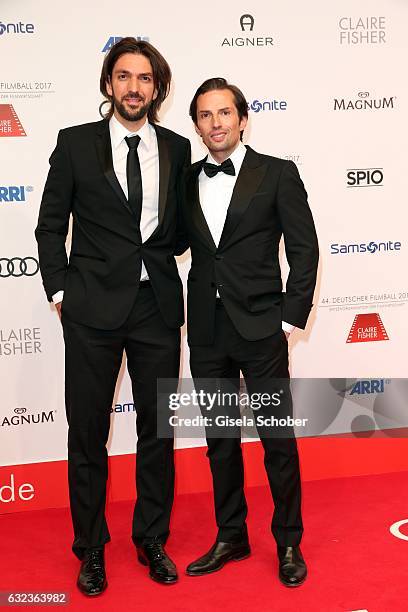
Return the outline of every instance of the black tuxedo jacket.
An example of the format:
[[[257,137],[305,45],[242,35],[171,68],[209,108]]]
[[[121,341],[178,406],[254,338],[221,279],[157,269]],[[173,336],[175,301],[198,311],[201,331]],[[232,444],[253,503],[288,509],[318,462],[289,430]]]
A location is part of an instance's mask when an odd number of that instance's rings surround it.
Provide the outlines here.
[[[318,261],[318,245],[312,215],[307,202],[307,195],[294,162],[259,154],[247,146],[247,151],[235,185],[218,249],[214,243],[199,202],[198,176],[204,160],[193,164],[187,172],[183,205],[183,212],[192,254],[192,265],[188,279],[188,328],[190,345],[207,345],[213,343],[216,296],[217,289],[230,318],[239,333],[247,340],[258,340],[278,332],[283,320],[304,329],[312,304]],[[279,243],[283,234],[290,271],[283,294],[279,257]]]
[[[159,225],[150,237],[142,244],[139,227],[114,172],[108,120],[96,122],[60,130],[56,147],[50,158],[50,169],[43,194],[36,233],[42,279],[48,299],[59,290],[64,290],[63,312],[74,321],[99,329],[116,329],[126,320],[135,301],[139,286],[142,258],[146,268],[163,318],[169,327],[175,328],[183,324],[183,291],[174,257],[178,253],[179,201],[183,168],[190,164],[190,145],[188,140],[162,127],[154,125],[157,136],[159,155]],[[68,261],[65,245],[71,212],[73,217],[71,254]],[[180,230],[180,245],[183,240]]]

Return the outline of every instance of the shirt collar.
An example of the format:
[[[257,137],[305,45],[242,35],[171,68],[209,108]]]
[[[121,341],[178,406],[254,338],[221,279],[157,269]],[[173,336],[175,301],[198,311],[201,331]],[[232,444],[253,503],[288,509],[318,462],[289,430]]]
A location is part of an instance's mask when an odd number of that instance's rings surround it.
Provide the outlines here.
[[[142,127],[136,132],[131,132],[120,123],[113,114],[109,121],[109,125],[112,147],[113,149],[117,149],[122,143],[126,136],[133,136],[137,134],[140,138],[144,146],[149,149],[151,145],[154,129],[152,125],[146,120]]]
[[[229,157],[234,165],[235,170],[237,175],[240,169],[246,153],[246,148],[241,141],[240,141],[237,147]],[[209,151],[206,161],[216,165],[220,165],[212,156]]]

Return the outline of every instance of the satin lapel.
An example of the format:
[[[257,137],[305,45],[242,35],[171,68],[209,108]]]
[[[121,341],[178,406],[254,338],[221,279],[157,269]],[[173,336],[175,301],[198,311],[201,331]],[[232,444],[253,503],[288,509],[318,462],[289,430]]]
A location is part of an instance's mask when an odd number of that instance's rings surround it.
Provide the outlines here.
[[[114,171],[112,157],[112,152],[109,128],[109,123],[105,120],[100,123],[100,129],[97,135],[96,146],[99,159],[105,176],[117,196],[128,211],[132,214],[130,207]]]
[[[199,162],[190,169],[187,178],[187,184],[186,193],[188,201],[191,207],[191,213],[193,221],[200,233],[211,250],[215,251],[217,247],[216,247],[201,207],[199,196],[199,182],[198,178],[203,164]]]
[[[246,211],[253,197],[256,193],[266,173],[267,165],[257,153],[247,146],[247,151],[237,178],[227,213],[226,219],[218,248],[221,249],[232,234]]]
[[[164,136],[162,134],[157,126],[153,125],[156,131],[159,157],[159,225],[162,223],[164,216],[167,200],[169,180],[171,165],[168,139]]]

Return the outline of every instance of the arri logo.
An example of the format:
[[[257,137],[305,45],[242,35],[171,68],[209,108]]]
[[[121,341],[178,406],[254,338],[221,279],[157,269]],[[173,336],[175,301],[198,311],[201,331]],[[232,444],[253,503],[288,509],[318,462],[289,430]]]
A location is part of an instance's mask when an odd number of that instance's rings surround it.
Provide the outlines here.
[[[110,36],[102,49],[102,52],[105,53],[109,51],[114,44],[115,44],[124,38],[123,36]],[[144,41],[149,42],[150,38],[147,36],[134,36],[135,39],[139,41]]]
[[[222,40],[221,45],[223,47],[269,47],[274,45],[274,38],[271,36],[234,36],[232,37],[226,37]],[[253,15],[247,14],[240,15],[239,22],[241,32],[247,33],[247,32],[251,33],[254,31],[255,21]]]
[[[0,203],[26,203],[26,194],[33,191],[33,186],[0,186]]]
[[[9,104],[0,104],[0,137],[15,137],[26,136],[26,133],[14,109],[13,105]]]
[[[258,113],[262,111],[283,111],[287,110],[287,102],[283,100],[270,100],[264,101],[254,100],[248,104],[248,110],[252,110],[253,112]]]
[[[386,97],[382,97],[374,99],[370,99],[370,93],[362,91],[357,94],[357,99],[334,98],[333,111],[368,110],[382,110],[389,109],[393,110],[395,107],[396,96]]]
[[[385,385],[390,383],[389,379],[368,379],[364,380],[359,380],[355,382],[350,391],[348,395],[366,395],[384,393]]]
[[[356,315],[347,338],[346,343],[372,342],[373,341],[388,341],[389,339],[388,335],[385,329],[379,314],[377,313],[366,313]]]
[[[383,168],[370,168],[358,169],[352,168],[347,170],[347,187],[375,187],[382,186],[384,177],[383,172]]]
[[[34,24],[29,23],[25,24],[23,22],[13,23],[14,22],[9,23],[5,23],[0,20],[0,36],[7,34],[34,34]]]
[[[352,243],[344,244],[334,243],[330,245],[331,255],[342,254],[355,254],[368,253],[372,254],[393,251],[400,251],[401,249],[402,243],[398,241],[376,242],[372,242],[366,243]]]

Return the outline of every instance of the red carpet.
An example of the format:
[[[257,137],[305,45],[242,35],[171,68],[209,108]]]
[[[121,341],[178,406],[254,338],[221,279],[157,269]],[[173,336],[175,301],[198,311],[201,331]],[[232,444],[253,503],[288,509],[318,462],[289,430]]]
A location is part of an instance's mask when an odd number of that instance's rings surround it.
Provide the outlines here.
[[[248,488],[249,517],[248,521],[252,555],[249,559],[229,564],[220,572],[205,577],[189,578],[182,573],[186,564],[207,550],[215,537],[211,494],[180,495],[176,498],[171,535],[167,549],[178,565],[181,579],[177,585],[161,586],[149,579],[145,568],[138,563],[129,535],[132,507],[131,502],[117,502],[110,505],[108,511],[112,541],[106,551],[109,587],[105,594],[93,600],[86,599],[74,587],[79,564],[70,552],[71,528],[69,513],[67,509],[47,510],[1,515],[0,591],[68,591],[71,597],[70,610],[119,610],[211,612],[232,610],[236,612],[251,609],[262,612],[347,612],[358,610],[373,612],[405,612],[408,608],[408,542],[390,535],[390,524],[408,517],[408,473],[401,473],[307,482],[304,486],[304,511],[305,533],[302,549],[309,566],[309,578],[299,589],[287,589],[278,583],[275,547],[269,531],[271,500],[267,487]],[[408,535],[408,525],[400,529]],[[25,608],[20,609],[51,609],[46,607]]]

